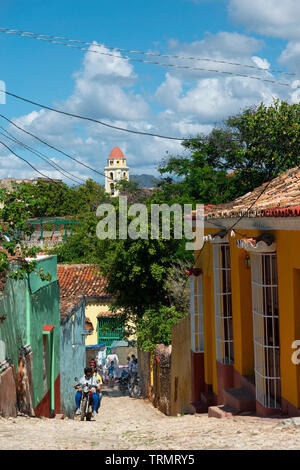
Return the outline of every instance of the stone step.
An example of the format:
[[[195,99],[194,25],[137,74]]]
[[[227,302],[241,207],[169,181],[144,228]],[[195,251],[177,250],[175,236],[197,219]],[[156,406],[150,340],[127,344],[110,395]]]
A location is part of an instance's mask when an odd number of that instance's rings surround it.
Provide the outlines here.
[[[256,411],[256,402],[255,395],[246,388],[242,387],[240,388],[233,388],[224,390],[224,404],[228,406],[237,412]]]
[[[236,414],[234,410],[233,410],[229,407],[225,405],[221,405],[219,406],[212,406],[208,408],[208,417],[213,418],[230,418]]]

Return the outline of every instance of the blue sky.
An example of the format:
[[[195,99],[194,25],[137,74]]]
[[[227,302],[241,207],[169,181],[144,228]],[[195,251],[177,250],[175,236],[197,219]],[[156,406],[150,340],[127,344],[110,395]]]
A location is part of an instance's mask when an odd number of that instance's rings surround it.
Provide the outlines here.
[[[71,0],[7,0],[0,4],[0,27],[71,38],[120,48],[215,59],[222,59],[260,67],[298,73],[299,77],[282,75],[271,72],[206,62],[169,60],[174,63],[241,73],[290,84],[296,87],[300,78],[300,1],[296,0],[251,0],[153,0],[149,2],[131,1]],[[295,89],[261,81],[216,73],[182,70],[129,61],[52,44],[42,41],[0,33],[0,80],[4,81],[8,91],[50,106],[91,117],[122,127],[180,137],[210,132],[212,126],[244,108],[262,101],[270,103],[275,96],[298,103],[300,94]],[[135,136],[57,115],[9,97],[4,105],[0,105],[0,112],[27,130],[102,172],[111,148],[117,145],[123,150],[132,173],[156,174],[159,163],[167,154],[181,154],[183,150],[179,142],[141,136]],[[93,177],[103,184],[102,178],[34,141],[3,121],[0,125],[26,143],[37,148],[72,173],[83,178]],[[35,177],[32,169],[5,150],[0,148],[0,177]],[[2,141],[46,174],[70,182],[29,152],[11,144],[1,135]],[[155,57],[130,55],[136,58],[159,60]],[[101,52],[112,53],[109,49],[102,47]],[[112,52],[120,57],[126,53]],[[169,59],[159,59],[165,63]]]

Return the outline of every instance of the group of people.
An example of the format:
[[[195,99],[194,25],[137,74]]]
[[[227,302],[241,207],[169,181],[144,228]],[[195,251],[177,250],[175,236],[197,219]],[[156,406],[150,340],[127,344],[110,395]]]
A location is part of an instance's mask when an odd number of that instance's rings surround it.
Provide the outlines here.
[[[82,385],[83,386],[87,384],[91,386],[93,406],[92,416],[96,416],[101,405],[102,397],[102,388],[104,377],[104,372],[101,364],[97,364],[93,359],[88,366],[84,370],[84,375],[80,380],[78,385]],[[106,359],[105,368],[108,373],[109,384],[113,384],[119,367],[119,360],[117,354],[113,353],[108,355]],[[127,357],[127,363],[129,378],[131,381],[136,379],[138,371],[138,361],[134,354]],[[80,415],[80,403],[82,395],[82,392],[78,390],[75,395],[75,399],[76,409],[75,414]]]

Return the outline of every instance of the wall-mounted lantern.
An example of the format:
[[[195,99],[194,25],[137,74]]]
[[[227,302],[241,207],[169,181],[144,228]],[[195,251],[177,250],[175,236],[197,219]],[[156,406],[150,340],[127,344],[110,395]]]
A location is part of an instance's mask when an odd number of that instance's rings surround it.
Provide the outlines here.
[[[251,266],[251,260],[250,255],[247,254],[244,259],[244,261],[246,269],[249,269]]]

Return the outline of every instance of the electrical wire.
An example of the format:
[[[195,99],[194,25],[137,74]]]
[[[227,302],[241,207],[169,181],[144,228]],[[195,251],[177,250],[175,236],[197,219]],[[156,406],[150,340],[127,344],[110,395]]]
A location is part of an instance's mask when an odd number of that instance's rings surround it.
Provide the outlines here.
[[[81,182],[85,182],[86,181],[73,175],[66,170],[65,170],[59,165],[54,162],[49,161],[48,157],[43,155],[42,153],[36,150],[35,150],[26,144],[16,138],[1,126],[0,125],[0,129],[4,130],[8,135],[3,134],[5,133],[0,132],[0,136],[1,135],[14,142],[20,145],[24,148],[28,150],[40,158],[52,167],[57,171],[67,178],[71,180],[77,184]],[[68,174],[70,175],[72,176],[68,176]],[[78,179],[73,179],[76,178]]]
[[[7,148],[11,153],[12,154],[26,163],[35,171],[44,177],[49,180],[54,181],[51,177],[48,176],[41,172],[36,168],[32,164],[22,157],[21,157],[14,152],[11,148],[4,143],[5,142],[0,141],[0,144]]]
[[[54,41],[55,38],[63,41],[97,47],[105,47],[106,49],[133,54],[174,59],[199,61],[206,62],[211,62],[221,64],[241,67],[273,73],[278,73],[284,75],[295,77],[299,77],[300,74],[285,71],[278,69],[271,69],[264,67],[260,67],[256,65],[244,64],[240,62],[234,62],[223,59],[214,59],[206,57],[188,56],[169,54],[164,54],[157,52],[149,52],[138,50],[131,50],[107,45],[95,42],[90,42],[77,40],[59,36],[28,32],[24,31],[7,28],[0,28],[0,32],[29,38],[42,40],[56,44],[72,47],[72,46],[65,43]],[[167,66],[168,64],[166,64],[145,61],[145,63],[153,63],[157,65],[162,65]],[[112,57],[134,60],[133,58],[129,58],[112,55]],[[87,49],[72,45],[75,47],[85,51],[94,52]],[[107,53],[100,53],[106,55],[111,55]],[[169,67],[175,64],[169,64]]]
[[[1,117],[14,126],[23,132],[29,135],[45,145],[54,150],[71,159],[77,163],[83,166],[100,175],[105,177],[105,174],[100,172],[99,171],[80,161],[63,151],[57,148],[43,140],[37,136],[27,131],[10,120],[6,117],[4,115],[0,114],[0,118]],[[113,180],[107,176],[108,180],[113,181]]]
[[[109,124],[92,118],[79,115],[56,109],[46,105],[41,104],[29,99],[20,96],[5,90],[0,89],[0,91],[8,95],[28,103],[32,104],[41,108],[45,109],[64,115],[71,117],[88,121],[105,126],[106,127],[121,131],[135,134],[140,135],[155,137],[161,138],[169,140],[182,141],[191,140],[187,138],[182,138],[166,136],[157,134],[133,130],[120,127]]]
[[[232,226],[227,229],[222,229],[218,232],[217,233],[223,232],[228,233],[246,216],[254,205],[267,189],[270,185],[273,180],[274,179],[270,179],[265,185],[263,189],[256,198],[250,205],[248,208]],[[197,258],[194,261],[194,265],[196,266],[199,259],[202,251],[204,247],[205,241],[203,245],[197,254]],[[210,223],[214,225],[215,225],[210,219],[209,222]]]
[[[227,228],[227,232],[231,231],[246,215],[251,209],[257,201],[260,198],[270,185],[273,180],[272,178],[271,180],[269,180],[261,192],[257,197],[251,204],[242,216],[228,229]]]

